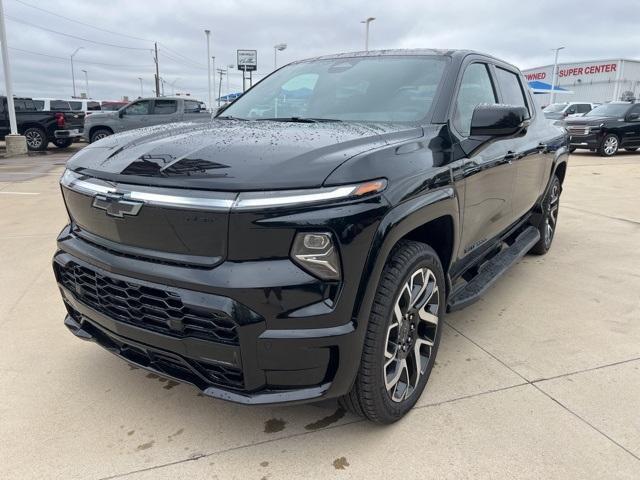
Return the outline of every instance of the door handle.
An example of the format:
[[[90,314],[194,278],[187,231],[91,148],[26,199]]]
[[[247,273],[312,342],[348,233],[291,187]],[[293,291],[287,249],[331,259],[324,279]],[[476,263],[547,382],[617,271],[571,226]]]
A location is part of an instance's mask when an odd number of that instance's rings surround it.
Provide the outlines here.
[[[548,145],[544,143],[539,143],[536,148],[539,151],[544,151],[546,150]]]

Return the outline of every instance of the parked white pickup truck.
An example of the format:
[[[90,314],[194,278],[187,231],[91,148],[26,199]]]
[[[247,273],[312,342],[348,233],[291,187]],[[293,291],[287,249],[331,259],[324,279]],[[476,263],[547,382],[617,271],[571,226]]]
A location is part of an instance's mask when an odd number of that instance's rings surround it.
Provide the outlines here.
[[[92,143],[115,133],[155,125],[184,121],[205,120],[212,115],[206,111],[205,104],[197,100],[178,97],[155,97],[136,100],[116,111],[96,112],[86,118],[83,136],[86,141]]]

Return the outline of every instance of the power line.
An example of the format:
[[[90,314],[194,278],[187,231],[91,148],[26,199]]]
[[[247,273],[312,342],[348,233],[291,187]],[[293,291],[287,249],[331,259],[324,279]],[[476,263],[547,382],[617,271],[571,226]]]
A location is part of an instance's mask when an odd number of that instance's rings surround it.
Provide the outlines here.
[[[162,43],[158,41],[158,44],[168,51],[175,55],[180,57],[192,63],[197,65],[201,68],[207,68],[204,64],[200,64],[200,63],[174,50],[173,50]]]
[[[150,64],[149,65],[117,64],[113,64],[97,62],[78,60],[76,60],[78,63],[102,66],[113,67],[136,68],[151,68],[154,66]],[[59,59],[65,62],[69,61],[69,57],[64,57],[32,51],[14,47],[9,47],[10,50],[18,51],[24,53],[46,57],[55,59]]]
[[[77,20],[67,17],[51,11],[28,3],[21,0],[13,0],[16,2],[34,9],[42,11],[49,14],[63,19],[95,29],[101,31],[112,34],[117,35],[128,38],[142,41],[153,42],[153,40],[143,38],[121,33],[109,30]]]
[[[208,67],[200,65],[189,63],[169,54],[164,50],[160,49],[160,51],[163,55],[163,57],[165,57],[181,65],[195,69],[205,69]]]
[[[150,48],[133,47],[114,44],[92,40],[86,38],[73,35],[51,29],[27,22],[23,20],[13,17],[9,15],[5,15],[6,18],[14,22],[20,23],[39,29],[49,32],[87,42],[95,44],[103,45],[111,47],[132,50],[145,51],[149,51],[152,49]]]

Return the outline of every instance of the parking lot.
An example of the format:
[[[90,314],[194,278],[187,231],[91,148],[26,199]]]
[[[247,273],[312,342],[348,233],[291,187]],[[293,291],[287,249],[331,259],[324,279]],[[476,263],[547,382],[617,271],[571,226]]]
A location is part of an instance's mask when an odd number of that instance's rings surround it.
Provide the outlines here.
[[[134,368],[93,344],[78,341],[63,326],[64,311],[50,266],[56,235],[67,220],[57,183],[69,151],[53,149],[48,154],[0,160],[0,290],[0,382],[3,388],[0,406],[1,478],[251,479],[310,478],[638,478],[640,474],[640,235],[640,153],[605,159],[587,152],[572,155],[562,197],[559,226],[552,250],[544,257],[527,256],[474,305],[447,317],[441,347],[431,380],[417,407],[398,423],[385,428],[346,414],[333,402],[295,407],[243,407],[203,397],[196,389]]]

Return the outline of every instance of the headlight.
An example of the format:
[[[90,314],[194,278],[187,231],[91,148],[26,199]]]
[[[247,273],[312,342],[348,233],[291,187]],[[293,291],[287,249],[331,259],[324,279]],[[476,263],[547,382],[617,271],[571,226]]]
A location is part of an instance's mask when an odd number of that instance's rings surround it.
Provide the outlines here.
[[[294,262],[310,273],[324,280],[339,280],[341,276],[340,259],[331,234],[322,232],[301,232],[296,235],[291,252],[291,257]]]

